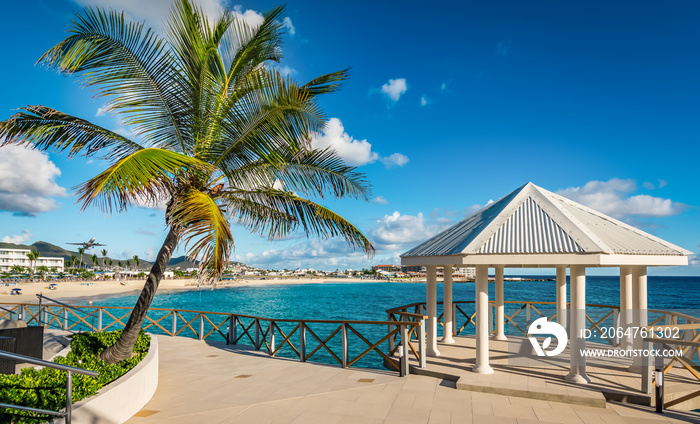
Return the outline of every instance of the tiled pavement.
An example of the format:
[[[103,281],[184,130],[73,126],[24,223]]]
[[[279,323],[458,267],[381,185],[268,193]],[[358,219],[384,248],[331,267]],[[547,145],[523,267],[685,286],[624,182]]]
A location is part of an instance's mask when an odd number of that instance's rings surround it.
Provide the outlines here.
[[[394,373],[356,370],[270,358],[257,352],[237,351],[224,346],[186,338],[158,336],[160,352],[160,376],[158,389],[152,400],[135,416],[129,420],[128,424],[177,423],[215,424],[224,423],[362,424],[463,423],[627,423],[700,422],[700,415],[686,412],[668,412],[663,415],[654,414],[650,408],[608,403],[606,409],[456,390],[453,383],[429,377],[412,375],[402,379]]]

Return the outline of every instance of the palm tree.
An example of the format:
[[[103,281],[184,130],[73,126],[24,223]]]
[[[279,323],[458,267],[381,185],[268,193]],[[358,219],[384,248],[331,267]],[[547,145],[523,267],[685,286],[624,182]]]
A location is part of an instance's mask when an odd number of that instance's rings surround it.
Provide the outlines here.
[[[50,273],[49,272],[49,268],[46,266],[39,266],[38,268],[37,266],[37,271],[40,273],[42,281],[46,279],[46,274]]]
[[[167,234],[119,341],[101,353],[101,358],[111,363],[130,357],[134,343],[173,251],[182,241],[191,260],[199,260],[199,273],[213,282],[225,268],[234,242],[228,222],[231,218],[253,231],[275,240],[301,229],[309,236],[339,237],[370,255],[375,249],[362,233],[344,218],[308,198],[347,197],[369,200],[370,187],[363,174],[346,165],[333,149],[313,150],[310,141],[314,133],[322,131],[326,118],[317,102],[318,95],[334,92],[348,75],[347,70],[319,76],[302,85],[268,66],[281,58],[283,7],[265,13],[263,23],[253,28],[230,11],[212,20],[187,0],[178,0],[169,18],[164,39],[139,23],[127,22],[122,13],[89,7],[78,14],[68,37],[44,54],[39,61],[65,74],[82,76],[86,85],[96,89],[96,95],[108,97],[107,110],[118,114],[137,136],[129,138],[46,106],[27,106],[0,125],[0,145],[27,145],[42,150],[67,151],[68,155],[101,156],[112,163],[104,172],[78,186],[77,193],[84,209],[95,204],[106,213],[125,210],[143,202],[164,204]]]
[[[41,255],[38,251],[32,250],[30,252],[26,253],[27,258],[28,257],[30,265],[30,281],[33,280],[34,272],[34,266],[36,262]]]
[[[71,257],[72,266],[75,267],[76,263],[78,262],[78,258],[74,255],[69,256]],[[74,271],[70,273],[73,274],[74,272]]]
[[[109,252],[105,249],[102,249],[101,252],[103,258],[102,263],[103,273],[105,269],[105,263],[106,257],[108,253]]]
[[[93,254],[91,257],[93,264],[93,269],[96,268],[96,267],[98,263],[98,258],[96,254]]]
[[[77,250],[80,256],[80,264],[79,268],[82,269],[83,261],[83,255],[85,251],[85,248],[81,247],[80,246]]]
[[[140,261],[137,255],[134,255],[133,257],[135,269],[135,273],[136,272],[139,265]]]

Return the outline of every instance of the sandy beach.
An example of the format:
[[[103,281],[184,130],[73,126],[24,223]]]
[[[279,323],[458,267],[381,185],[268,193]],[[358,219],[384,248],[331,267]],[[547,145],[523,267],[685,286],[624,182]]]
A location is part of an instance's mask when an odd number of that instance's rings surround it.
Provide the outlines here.
[[[0,303],[34,303],[39,301],[36,295],[40,293],[52,299],[61,300],[79,299],[84,300],[93,300],[108,296],[115,296],[127,294],[139,294],[146,280],[134,279],[123,281],[107,280],[58,282],[55,290],[48,289],[50,282],[40,282],[20,283],[15,286],[0,286]],[[381,280],[358,279],[348,278],[292,278],[268,279],[250,279],[242,278],[217,282],[214,288],[269,285],[292,284],[354,283],[363,282],[381,282]],[[197,279],[163,279],[160,283],[158,292],[178,290],[198,290]],[[11,295],[10,291],[15,288],[21,288],[22,295]],[[209,285],[198,287],[209,289]]]

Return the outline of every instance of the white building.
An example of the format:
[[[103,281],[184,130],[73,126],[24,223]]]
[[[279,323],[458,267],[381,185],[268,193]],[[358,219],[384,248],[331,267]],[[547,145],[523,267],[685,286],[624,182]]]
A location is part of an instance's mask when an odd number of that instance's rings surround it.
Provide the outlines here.
[[[454,268],[453,273],[454,276],[456,276],[468,278],[475,278],[476,272],[476,268],[472,267],[467,267],[461,268],[457,267],[459,268]]]
[[[31,251],[28,249],[14,249],[0,248],[0,271],[6,272],[11,270],[13,266],[18,265],[29,270],[31,264],[27,254]],[[53,271],[54,269],[58,272],[64,272],[64,259],[55,257],[46,257],[40,256],[34,265],[34,269],[40,266],[45,266]]]

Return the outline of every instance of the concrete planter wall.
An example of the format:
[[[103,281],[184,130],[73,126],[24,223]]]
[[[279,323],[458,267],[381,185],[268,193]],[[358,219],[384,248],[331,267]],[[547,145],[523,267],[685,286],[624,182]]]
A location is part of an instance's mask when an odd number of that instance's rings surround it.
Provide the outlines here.
[[[134,368],[126,374],[103,388],[94,396],[81,400],[73,405],[72,424],[121,424],[128,420],[144,406],[152,397],[158,385],[158,342],[156,336],[152,335],[149,350],[145,358]],[[53,421],[58,424],[64,424],[63,418]]]

